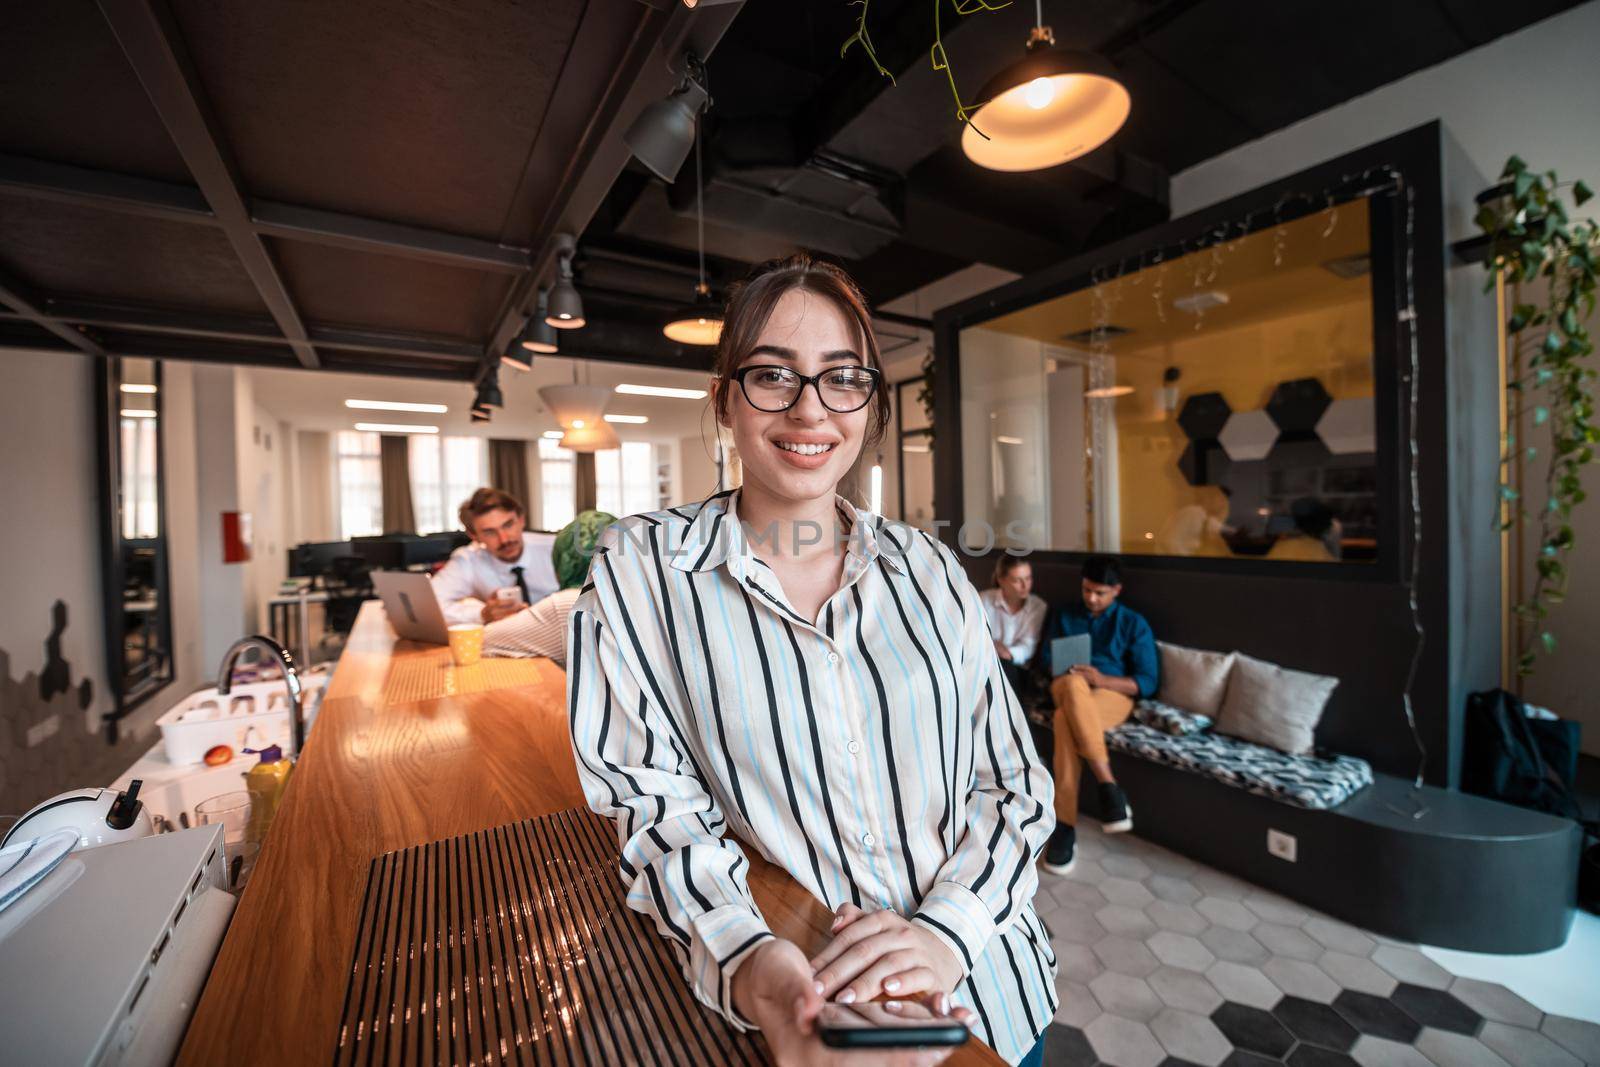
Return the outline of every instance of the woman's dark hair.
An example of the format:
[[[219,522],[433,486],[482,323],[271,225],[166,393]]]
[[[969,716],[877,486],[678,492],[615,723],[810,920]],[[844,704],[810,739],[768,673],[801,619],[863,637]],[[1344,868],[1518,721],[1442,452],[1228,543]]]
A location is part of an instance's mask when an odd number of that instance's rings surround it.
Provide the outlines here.
[[[1082,564],[1081,579],[1098,585],[1119,586],[1123,584],[1122,563],[1118,556],[1102,554],[1088,557]]]
[[[996,560],[993,576],[993,585],[998,586],[1016,568],[1023,565],[1032,566],[1027,557],[1014,555],[1003,551]]]
[[[882,371],[881,359],[867,304],[855,282],[839,267],[801,252],[784,258],[771,260],[754,267],[746,279],[732,288],[727,301],[722,330],[715,357],[712,403],[720,421],[726,421],[735,387],[730,377],[754,348],[780,298],[792,290],[806,290],[829,301],[857,328],[863,349],[861,356],[866,366]],[[881,380],[868,408],[869,420],[863,448],[873,448],[881,441],[891,416],[887,384]]]

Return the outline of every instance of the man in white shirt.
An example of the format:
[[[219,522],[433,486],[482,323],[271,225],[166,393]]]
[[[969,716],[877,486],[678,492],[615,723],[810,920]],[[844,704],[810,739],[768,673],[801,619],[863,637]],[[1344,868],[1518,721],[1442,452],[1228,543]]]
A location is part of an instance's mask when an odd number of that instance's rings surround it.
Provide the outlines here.
[[[448,623],[493,623],[542,600],[559,589],[552,556],[554,535],[526,532],[525,509],[520,501],[499,489],[485,487],[477,490],[460,508],[457,515],[474,542],[455,551],[433,579],[435,593]],[[510,589],[516,596],[498,593]]]
[[[994,577],[995,587],[980,593],[995,647],[1008,675],[1016,685],[1016,675],[1029,664],[1036,652],[1046,612],[1046,604],[1041,598],[1031,595],[1032,579],[1031,565],[1026,559],[1002,553],[997,563]]]

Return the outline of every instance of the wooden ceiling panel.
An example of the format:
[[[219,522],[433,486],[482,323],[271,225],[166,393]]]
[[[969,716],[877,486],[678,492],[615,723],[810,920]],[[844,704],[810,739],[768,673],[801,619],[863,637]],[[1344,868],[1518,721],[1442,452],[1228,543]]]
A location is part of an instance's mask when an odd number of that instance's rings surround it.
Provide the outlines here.
[[[188,183],[188,172],[93,0],[51,0],[6,4],[0,34],[0,149],[7,153],[150,178]]]
[[[508,276],[291,241],[269,242],[303,317],[310,321],[479,341],[493,328],[493,319],[512,279]]]
[[[178,0],[172,5],[207,93],[238,164],[243,184],[252,195],[497,240],[584,5],[582,0],[462,0],[446,4],[376,0],[272,0]]]
[[[0,264],[41,294],[56,297],[75,296],[214,311],[263,312],[265,308],[222,233],[211,228],[39,200],[0,196]]]

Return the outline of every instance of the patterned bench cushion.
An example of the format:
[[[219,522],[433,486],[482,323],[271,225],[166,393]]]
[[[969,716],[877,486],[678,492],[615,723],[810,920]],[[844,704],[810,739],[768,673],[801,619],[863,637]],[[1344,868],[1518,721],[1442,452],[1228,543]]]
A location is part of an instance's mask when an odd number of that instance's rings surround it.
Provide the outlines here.
[[[1123,753],[1206,776],[1225,784],[1286,803],[1312,809],[1334,808],[1374,780],[1371,768],[1367,761],[1343,755],[1326,760],[1313,756],[1295,756],[1211,732],[1175,736],[1131,720],[1107,733],[1108,747]]]

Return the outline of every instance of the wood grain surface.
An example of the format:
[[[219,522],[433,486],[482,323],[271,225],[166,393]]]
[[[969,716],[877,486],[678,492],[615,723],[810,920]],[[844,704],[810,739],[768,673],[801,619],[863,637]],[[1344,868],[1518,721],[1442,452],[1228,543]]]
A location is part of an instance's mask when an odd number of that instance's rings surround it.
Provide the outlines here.
[[[397,640],[376,600],[363,607],[190,1025],[177,1062],[188,1067],[224,1064],[327,1064],[332,1062],[361,901],[372,859],[387,852],[584,804],[568,740],[564,673],[547,659],[496,662],[490,687],[484,687],[484,672],[447,667],[435,647]],[[811,953],[826,942],[830,912],[789,876],[748,849],[753,892],[774,930]],[[956,1067],[1004,1062],[975,1039],[946,1062]],[[390,691],[428,694],[405,702],[390,702]]]

